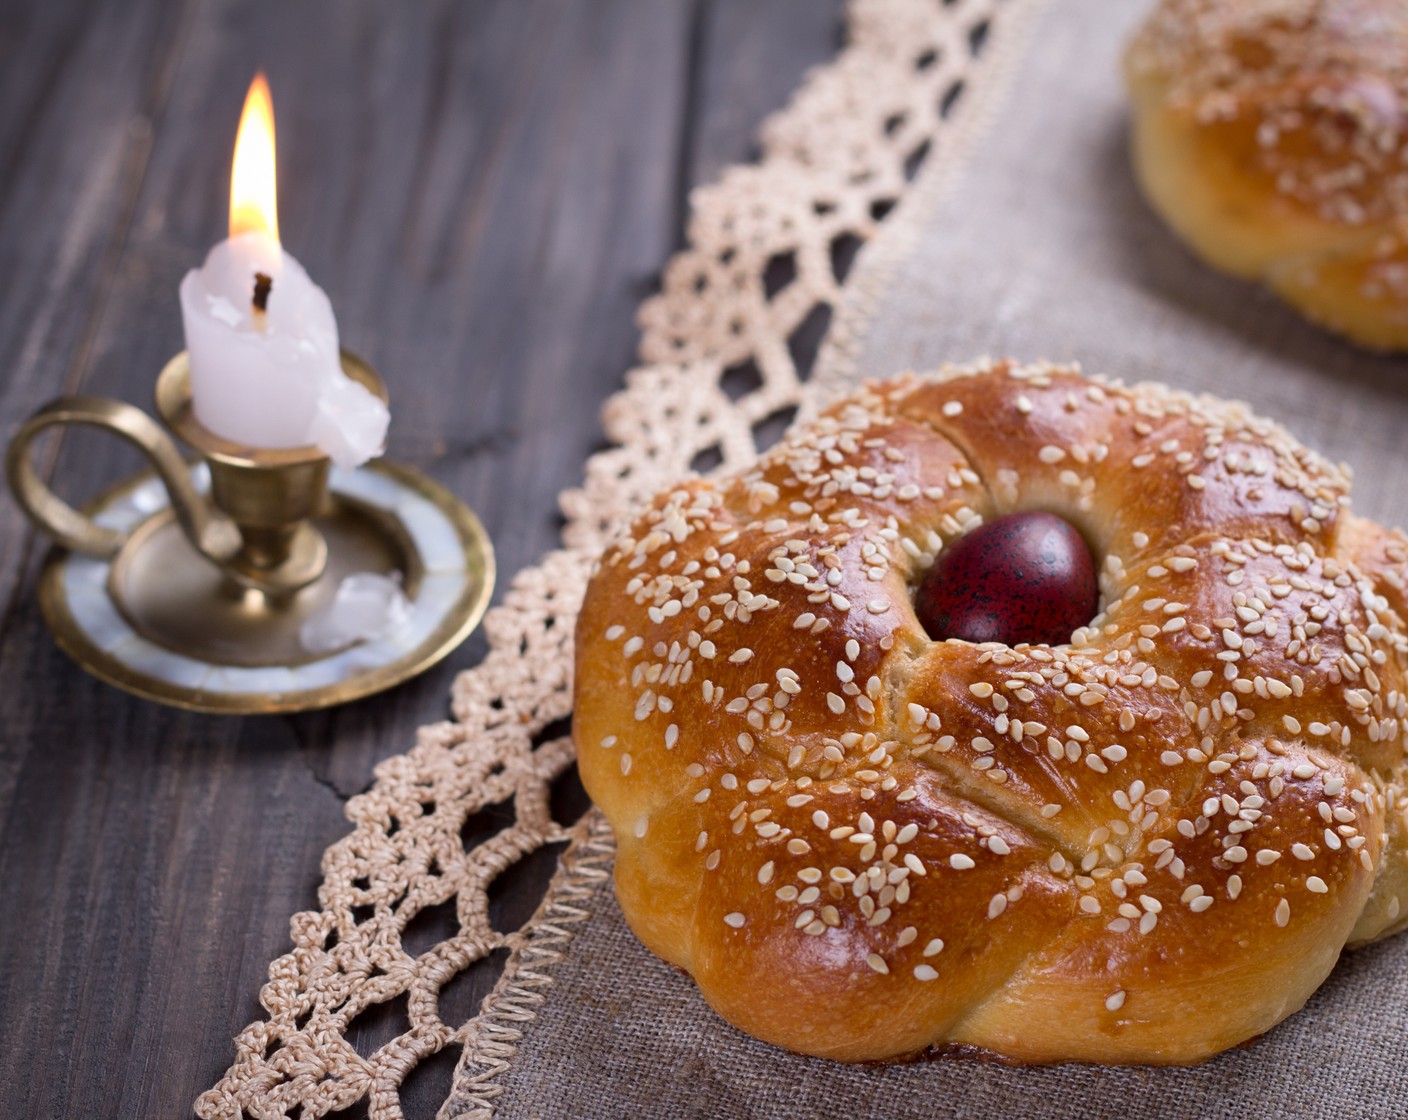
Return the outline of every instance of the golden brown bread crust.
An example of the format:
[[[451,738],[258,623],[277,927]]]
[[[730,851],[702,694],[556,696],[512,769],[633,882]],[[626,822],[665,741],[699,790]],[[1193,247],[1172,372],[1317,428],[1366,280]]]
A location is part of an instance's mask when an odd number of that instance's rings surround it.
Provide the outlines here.
[[[1408,921],[1408,830],[1404,817],[1406,541],[1347,512],[1347,476],[1238,404],[1085,378],[1073,369],[1002,364],[866,386],[731,479],[688,481],[663,494],[598,564],[578,622],[574,732],[583,780],[618,835],[617,890],[625,916],[649,949],[693,974],[707,1000],[738,1027],[793,1050],[848,1060],[883,1059],[956,1043],[1027,1062],[1193,1063],[1262,1032],[1299,1007],[1330,970],[1343,946],[1391,933]],[[1021,509],[1052,510],[1083,530],[1101,567],[1101,613],[1062,647],[930,642],[913,612],[910,593],[943,545],[983,520]]]
[[[1199,255],[1224,271],[1268,284],[1309,317],[1373,349],[1408,349],[1408,21],[1406,0],[1161,0],[1129,48],[1124,69],[1133,104],[1133,152],[1136,171],[1150,202]]]

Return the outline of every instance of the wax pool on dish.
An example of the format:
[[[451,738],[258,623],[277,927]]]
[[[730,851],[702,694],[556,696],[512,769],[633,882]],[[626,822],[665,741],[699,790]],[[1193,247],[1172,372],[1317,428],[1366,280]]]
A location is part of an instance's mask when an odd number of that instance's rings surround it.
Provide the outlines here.
[[[273,114],[267,86],[261,74],[252,83],[241,120],[232,175],[229,239],[213,247],[201,268],[191,270],[181,282],[180,293],[195,416],[211,433],[260,450],[318,446],[342,468],[354,467],[381,453],[390,419],[385,403],[345,374],[340,366],[337,322],[329,298],[279,242],[275,191]]]

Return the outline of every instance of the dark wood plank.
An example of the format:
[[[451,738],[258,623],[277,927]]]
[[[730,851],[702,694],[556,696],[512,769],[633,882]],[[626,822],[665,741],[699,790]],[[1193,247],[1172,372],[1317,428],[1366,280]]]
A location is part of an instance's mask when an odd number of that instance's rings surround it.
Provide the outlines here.
[[[705,45],[697,68],[695,86],[698,109],[687,167],[687,181],[692,184],[714,181],[729,164],[756,157],[755,132],[764,117],[785,105],[809,68],[830,61],[843,41],[844,0],[711,0],[702,9]]]
[[[8,428],[48,395],[72,387],[146,402],[156,369],[181,343],[175,284],[223,232],[230,143],[245,85],[256,66],[268,70],[279,112],[282,226],[287,244],[331,294],[346,342],[378,364],[393,392],[392,455],[423,468],[474,504],[495,538],[504,580],[556,543],[556,498],[600,439],[595,412],[633,359],[633,310],[679,236],[680,187],[747,153],[755,121],[781,103],[806,67],[830,55],[840,0],[600,0],[570,6],[548,0],[432,0],[396,6],[334,0],[289,4],[219,0],[188,8],[156,0],[35,2],[0,13],[0,263],[8,297],[0,303],[0,418]],[[231,1059],[230,1035],[260,1013],[256,997],[269,960],[288,949],[288,916],[315,903],[320,850],[346,832],[342,802],[367,784],[374,762],[410,747],[415,726],[442,716],[451,676],[483,654],[478,636],[438,669],[388,695],[317,716],[238,720],[186,715],[139,702],[86,678],[51,645],[31,593],[40,550],[4,502],[0,519],[0,592],[17,587],[0,639],[0,879],[8,886],[0,930],[0,1001],[12,1046],[0,1054],[0,1099],[8,1116],[181,1116]],[[64,441],[55,484],[76,497],[135,464],[125,451],[96,437]],[[522,920],[552,870],[544,858],[494,894],[495,920]],[[407,1115],[430,1117],[447,1089],[451,1055],[409,1085]],[[456,985],[445,1010],[467,1015],[496,972],[488,965]],[[373,1046],[398,1030],[394,1017],[368,1017],[358,1044]],[[582,804],[566,786],[564,812]]]
[[[74,389],[88,363],[98,316],[116,277],[116,262],[130,226],[187,16],[185,3],[99,4],[79,0],[0,6],[0,269],[5,297],[0,302],[0,353],[4,358],[0,413],[10,427],[49,398]],[[32,537],[14,506],[0,503],[0,603],[11,604]]]

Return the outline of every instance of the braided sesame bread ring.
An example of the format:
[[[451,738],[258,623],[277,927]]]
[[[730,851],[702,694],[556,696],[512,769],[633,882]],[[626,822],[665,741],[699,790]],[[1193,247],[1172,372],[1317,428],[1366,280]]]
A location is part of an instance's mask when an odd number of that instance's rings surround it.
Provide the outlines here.
[[[1268,284],[1310,318],[1369,347],[1400,350],[1408,347],[1408,5],[1398,0],[1161,0],[1135,39],[1126,57],[1126,78],[1133,104],[1134,163],[1146,195],[1169,224],[1209,263],[1235,275]]]
[[[706,999],[731,1023],[792,1050],[847,1060],[880,1060],[956,1043],[1022,1062],[1190,1063],[1255,1036],[1299,1008],[1347,945],[1381,937],[1408,923],[1408,803],[1403,792],[1408,541],[1348,513],[1346,475],[1240,406],[1148,385],[1127,388],[1058,367],[999,364],[868,385],[732,478],[690,481],[660,495],[593,573],[577,630],[575,736],[583,781],[617,832],[616,893],[631,927],[653,952],[692,973]],[[942,548],[987,519],[1033,508],[1057,513],[1079,527],[1100,562],[1100,613],[1062,646],[930,641],[910,597]]]

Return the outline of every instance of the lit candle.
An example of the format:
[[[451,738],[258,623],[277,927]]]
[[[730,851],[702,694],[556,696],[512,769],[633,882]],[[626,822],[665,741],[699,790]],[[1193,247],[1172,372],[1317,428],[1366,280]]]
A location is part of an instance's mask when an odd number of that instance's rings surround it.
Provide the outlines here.
[[[261,450],[316,445],[344,469],[355,466],[382,452],[390,416],[384,402],[341,371],[336,318],[327,295],[280,245],[277,226],[273,108],[267,83],[260,73],[250,86],[238,130],[231,183],[230,238],[213,247],[201,268],[191,270],[181,282],[180,295],[195,417],[214,434]]]

